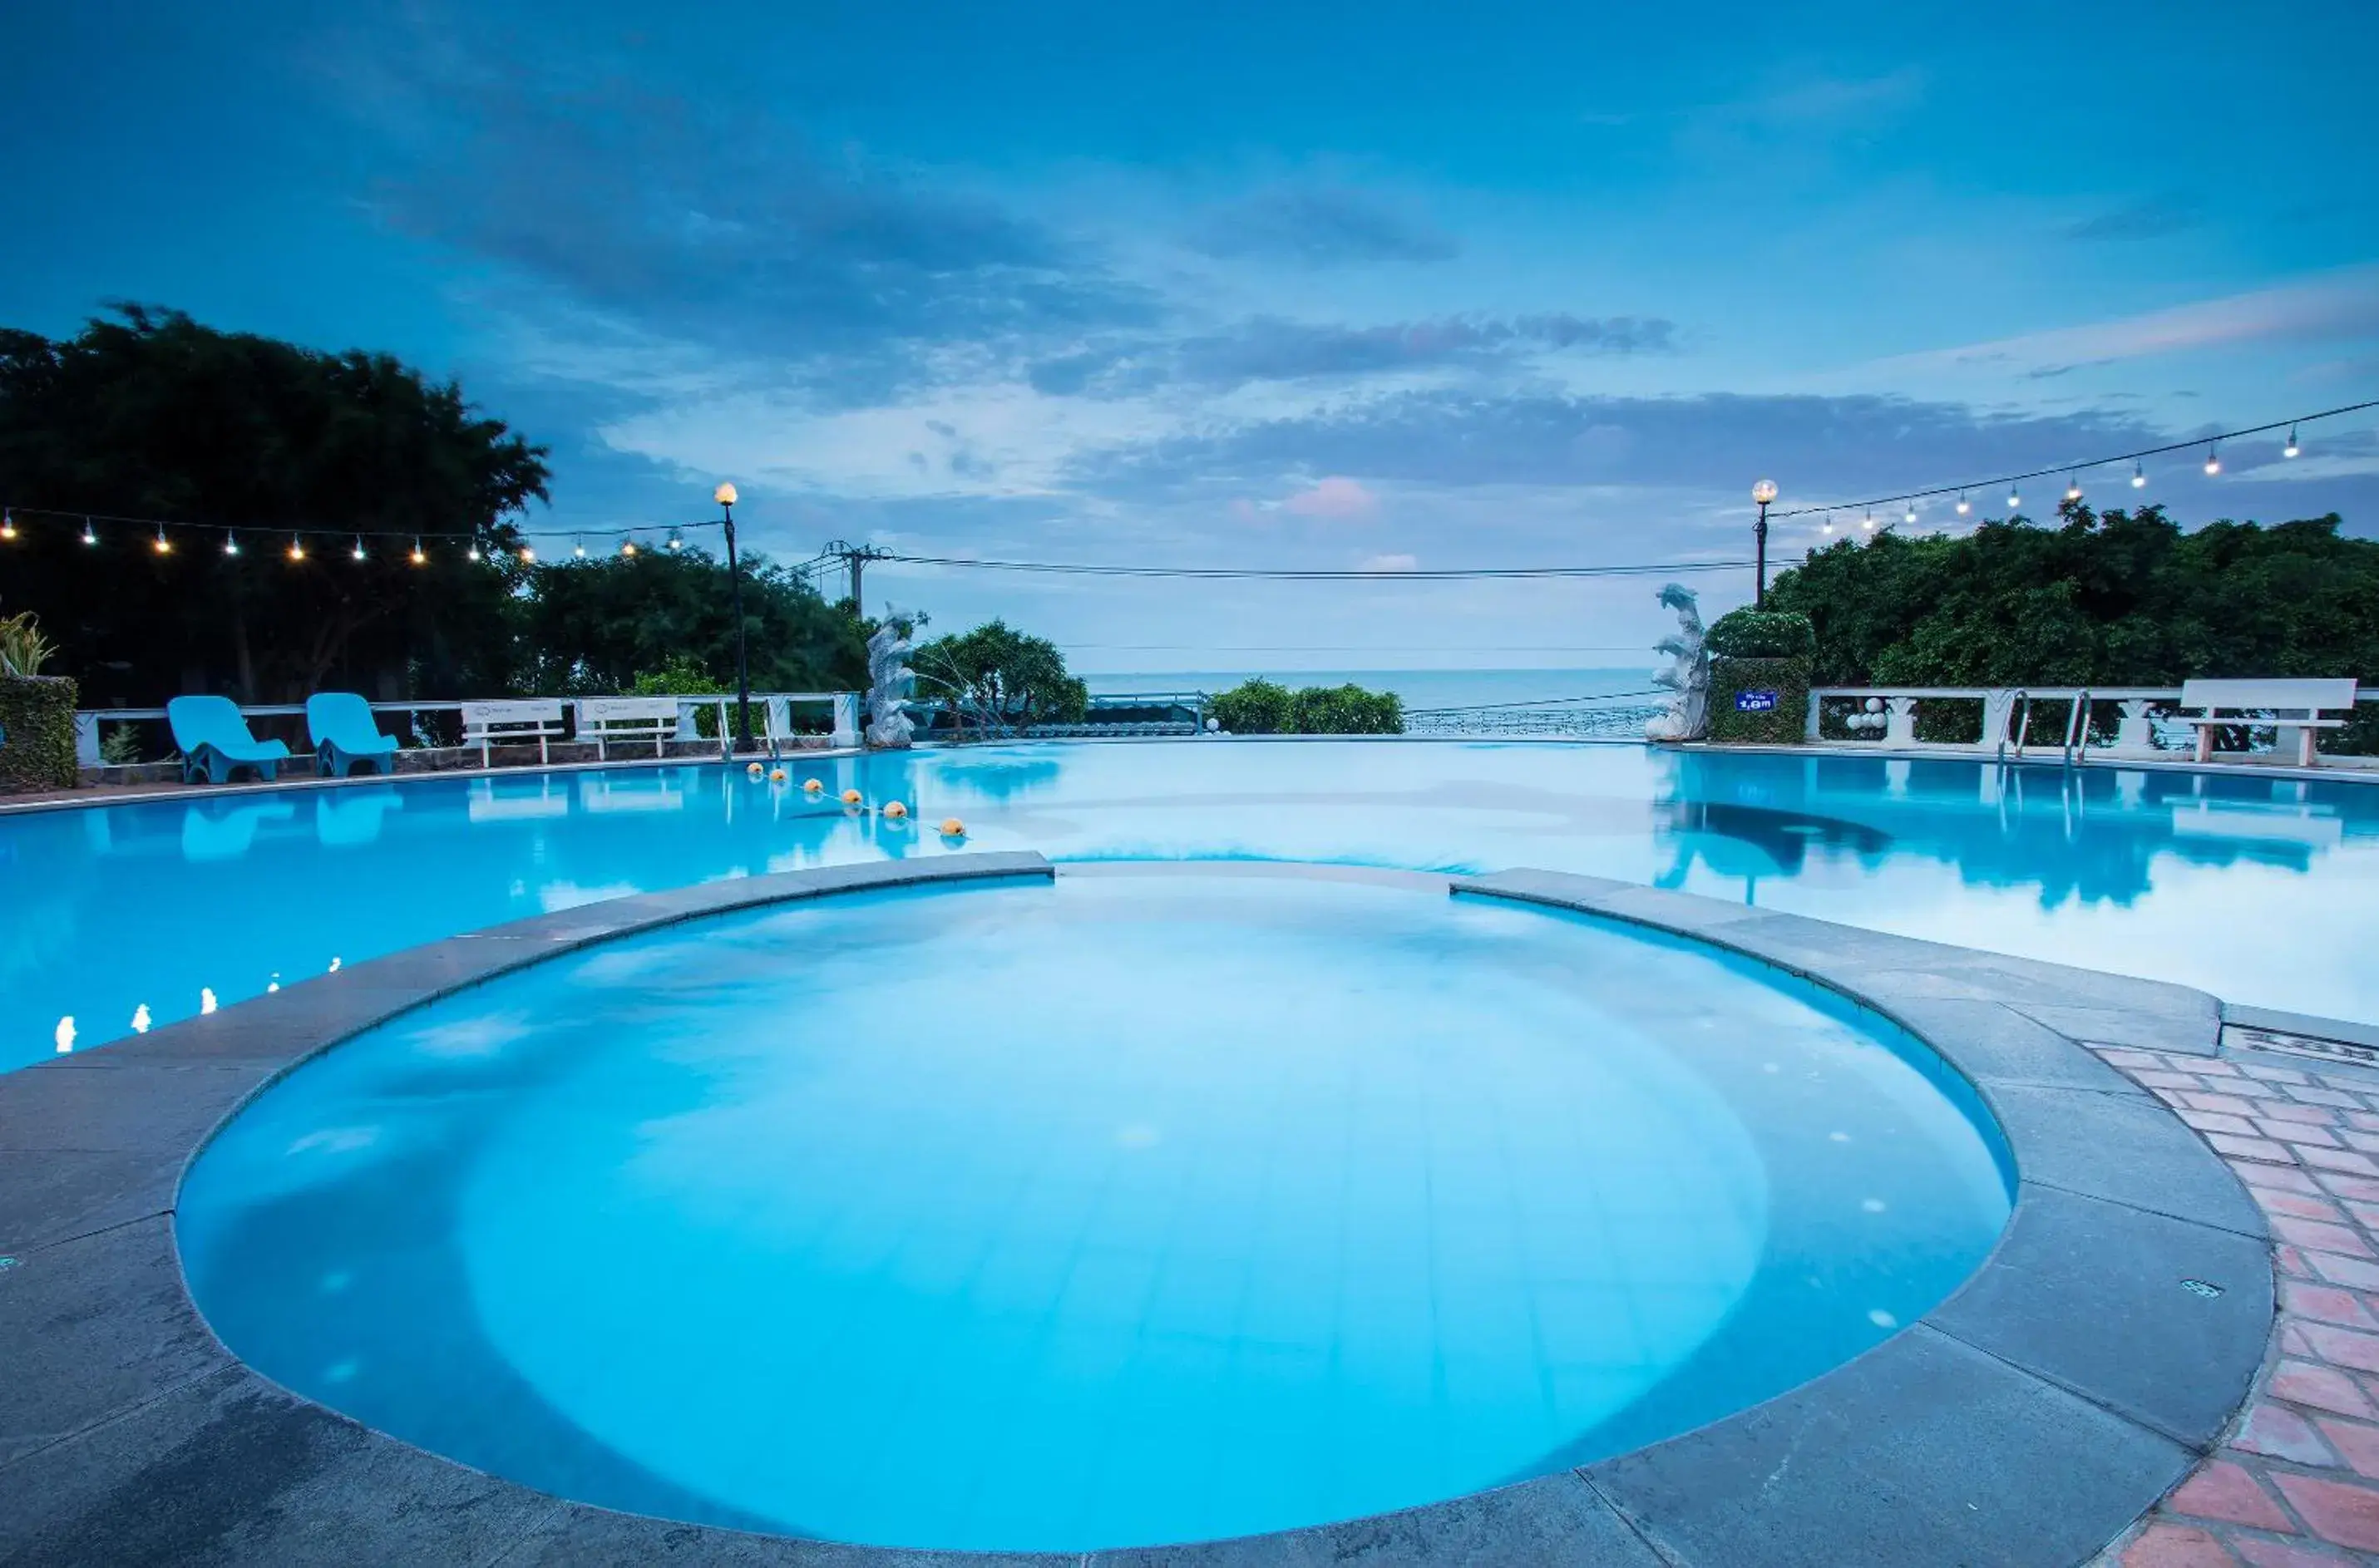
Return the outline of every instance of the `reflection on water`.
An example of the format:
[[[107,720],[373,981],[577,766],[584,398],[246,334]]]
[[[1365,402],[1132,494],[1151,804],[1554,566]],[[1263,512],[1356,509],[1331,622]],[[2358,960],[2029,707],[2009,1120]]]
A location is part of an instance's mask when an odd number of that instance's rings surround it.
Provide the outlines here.
[[[781,786],[714,766],[375,782],[303,795],[223,796],[27,814],[0,820],[0,1067],[122,1036],[140,1009],[163,1024],[349,960],[606,896],[839,862],[1025,847],[1060,858],[1284,858],[1461,872],[1528,864],[1657,884],[1881,929],[2197,984],[2228,999],[2379,1021],[2379,978],[2363,960],[2379,874],[2379,787],[2253,776],[1997,766],[1955,761],[1657,753],[1645,748],[1521,743],[1211,742],[992,747],[806,762]],[[911,805],[906,822],[843,806],[843,790]],[[970,837],[950,844],[919,824],[963,817]]]

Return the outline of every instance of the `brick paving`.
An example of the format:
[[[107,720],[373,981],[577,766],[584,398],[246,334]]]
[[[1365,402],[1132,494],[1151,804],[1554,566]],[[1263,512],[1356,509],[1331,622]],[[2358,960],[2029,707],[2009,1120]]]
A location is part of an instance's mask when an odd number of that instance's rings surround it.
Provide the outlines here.
[[[2098,1562],[2109,1568],[2291,1568],[2379,1562],[2379,1086],[2369,1080],[2247,1062],[2102,1048],[2097,1054],[2162,1099],[2220,1153],[2264,1210],[2273,1231],[2279,1311],[2258,1385],[2221,1447]]]

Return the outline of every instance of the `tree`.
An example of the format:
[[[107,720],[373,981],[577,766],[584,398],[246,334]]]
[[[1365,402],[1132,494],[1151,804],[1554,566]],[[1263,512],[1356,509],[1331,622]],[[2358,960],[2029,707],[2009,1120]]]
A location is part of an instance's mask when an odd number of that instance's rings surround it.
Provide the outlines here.
[[[735,677],[735,624],[728,568],[704,550],[691,549],[541,565],[527,574],[520,611],[529,686],[548,693],[614,693],[627,690],[642,676],[669,667],[692,666],[727,688]],[[854,689],[865,681],[864,632],[846,606],[829,605],[806,580],[756,554],[745,553],[743,604],[752,686],[760,691]]]
[[[394,695],[417,683],[458,692],[502,690],[512,675],[511,601],[524,570],[467,561],[465,543],[511,555],[515,517],[548,492],[544,452],[472,408],[454,383],[434,383],[386,354],[321,352],[201,326],[178,311],[127,305],[66,341],[0,330],[0,494],[28,508],[238,527],[239,554],[225,554],[221,535],[168,534],[171,552],[158,552],[153,531],[96,523],[97,545],[84,545],[80,520],[23,512],[0,569],[10,608],[36,608],[61,640],[60,662],[82,678],[85,702],[150,703],[186,690],[227,689],[248,701],[293,696],[332,682]],[[364,540],[364,560],[354,560],[357,534],[389,529],[422,537],[427,561],[415,564],[409,538]],[[290,560],[288,545],[303,536],[306,559]]]
[[[994,620],[971,631],[931,640],[916,647],[908,659],[926,693],[947,695],[960,721],[993,730],[1019,729],[1036,724],[1080,722],[1088,711],[1087,683],[1069,674],[1062,655],[1052,642],[1011,630],[1002,620]]]
[[[1970,537],[1903,538],[1888,531],[1863,545],[1850,540],[1817,550],[1770,585],[1770,607],[1807,615],[1815,632],[1817,684],[1976,685],[2173,685],[2192,677],[2347,675],[2379,682],[2379,542],[2341,537],[2337,514],[2266,526],[2222,521],[2186,534],[2156,507],[2100,512],[2067,501],[2054,528],[2016,520],[1986,523]],[[2379,741],[2379,714],[2366,709],[2339,739],[2359,750]]]

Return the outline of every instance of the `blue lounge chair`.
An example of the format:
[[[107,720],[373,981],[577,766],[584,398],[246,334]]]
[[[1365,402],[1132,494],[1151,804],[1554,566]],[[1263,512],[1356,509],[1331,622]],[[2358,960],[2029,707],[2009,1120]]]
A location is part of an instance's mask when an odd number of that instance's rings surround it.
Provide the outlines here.
[[[320,773],[326,777],[345,778],[356,763],[368,763],[381,775],[391,774],[399,747],[396,740],[380,732],[367,701],[356,693],[315,693],[306,702],[306,715]]]
[[[276,779],[278,766],[292,754],[280,740],[259,742],[253,737],[236,706],[220,695],[174,697],[167,706],[169,728],[181,755],[184,783],[195,783],[203,776],[209,783],[228,783],[235,768],[250,767],[265,781]]]

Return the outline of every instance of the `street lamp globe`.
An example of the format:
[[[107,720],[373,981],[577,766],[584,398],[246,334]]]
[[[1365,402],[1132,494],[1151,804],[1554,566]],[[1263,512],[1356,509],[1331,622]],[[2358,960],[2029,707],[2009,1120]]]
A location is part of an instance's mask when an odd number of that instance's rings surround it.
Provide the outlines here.
[[[722,482],[717,488],[714,493],[714,501],[723,506],[731,506],[737,502],[738,497],[737,491],[732,482]]]
[[[1764,479],[1757,482],[1752,488],[1752,498],[1757,504],[1766,505],[1774,501],[1780,492],[1774,481]]]

